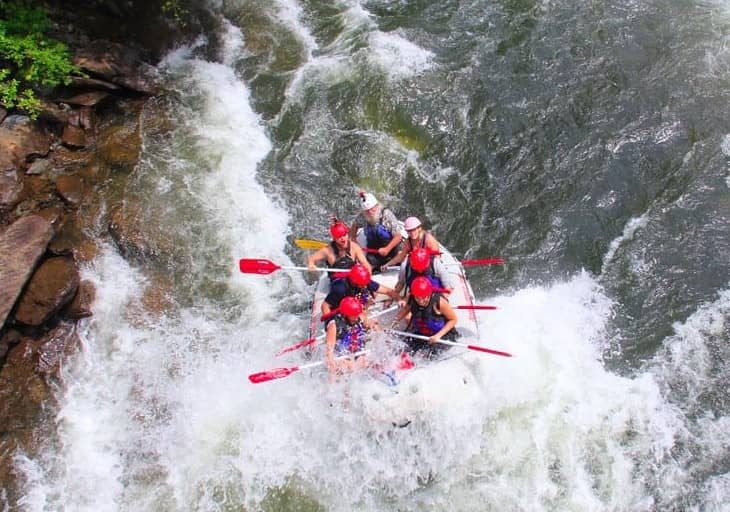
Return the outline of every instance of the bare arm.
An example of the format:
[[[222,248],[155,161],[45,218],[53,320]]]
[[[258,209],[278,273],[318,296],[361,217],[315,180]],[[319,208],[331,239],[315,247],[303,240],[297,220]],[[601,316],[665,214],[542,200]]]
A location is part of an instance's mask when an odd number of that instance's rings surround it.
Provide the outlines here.
[[[356,261],[360,263],[367,268],[368,272],[372,273],[372,268],[360,246],[355,242],[351,242],[352,246],[352,251]]]
[[[390,253],[393,249],[399,245],[403,238],[400,234],[394,234],[390,242],[385,246],[379,249],[378,248],[378,252],[381,256],[385,256]]]
[[[440,330],[429,338],[429,343],[434,343],[456,326],[457,322],[457,316],[445,298],[441,296],[438,307],[438,311],[445,317],[447,321],[441,330]]]
[[[310,271],[316,271],[317,266],[316,265],[318,262],[324,259],[327,260],[329,256],[330,250],[329,246],[320,249],[308,256],[307,261],[307,266]]]
[[[336,371],[336,363],[334,359],[334,349],[336,342],[336,326],[335,322],[330,322],[326,329],[326,347],[325,352],[326,362],[328,369],[331,374]]]
[[[399,264],[405,259],[409,252],[407,243],[401,249],[396,256],[395,256],[390,260],[383,265],[385,267],[394,266]]]

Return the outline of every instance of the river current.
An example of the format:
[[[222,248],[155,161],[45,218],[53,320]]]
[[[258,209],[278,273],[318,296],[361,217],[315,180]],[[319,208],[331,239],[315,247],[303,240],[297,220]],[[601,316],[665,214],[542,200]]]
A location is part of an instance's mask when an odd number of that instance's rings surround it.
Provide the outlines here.
[[[16,469],[25,481],[21,510],[347,511],[351,510],[516,511],[727,511],[730,497],[730,5],[720,1],[648,0],[595,1],[240,0],[217,2],[219,29],[172,53],[159,65],[167,93],[146,108],[147,119],[168,118],[172,132],[144,131],[143,160],[124,186],[126,196],[154,211],[154,228],[175,250],[150,266],[127,262],[111,244],[83,272],[98,287],[94,315],[82,328],[83,350],[65,370],[54,437],[39,457],[15,456]],[[295,238],[327,239],[330,216],[354,217],[361,187],[372,192],[401,218],[415,214],[459,258],[504,257],[506,265],[467,269],[478,303],[497,305],[499,310],[481,313],[483,342],[514,353],[512,360],[487,356],[479,368],[480,393],[427,402],[404,429],[375,421],[356,407],[341,406],[342,389],[302,372],[276,382],[251,385],[245,376],[253,371],[304,362],[298,354],[274,360],[276,350],[306,338],[313,279],[296,271],[244,276],[236,268],[240,257],[266,258],[281,264],[302,265],[306,254],[292,243]],[[144,297],[162,274],[169,306],[162,315],[144,313]]]

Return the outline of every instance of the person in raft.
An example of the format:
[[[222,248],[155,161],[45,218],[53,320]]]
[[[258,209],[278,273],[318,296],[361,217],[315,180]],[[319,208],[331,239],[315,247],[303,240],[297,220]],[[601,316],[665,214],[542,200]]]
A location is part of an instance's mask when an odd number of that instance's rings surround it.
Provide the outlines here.
[[[408,325],[406,331],[419,335],[429,337],[428,341],[412,338],[406,338],[406,343],[411,354],[422,351],[427,358],[432,358],[450,346],[436,343],[442,339],[453,340],[459,335],[456,330],[457,318],[456,314],[442,294],[445,290],[435,289],[429,280],[423,275],[412,280],[409,300],[399,311],[394,320],[393,325],[395,325],[404,318],[408,318]]]
[[[323,321],[327,321],[331,311],[339,306],[344,298],[349,297],[356,297],[365,308],[374,301],[374,295],[378,293],[386,295],[392,299],[397,301],[398,296],[393,289],[378,283],[372,280],[371,273],[362,265],[358,263],[351,267],[346,278],[335,278],[331,283],[330,290],[322,303],[321,308]]]
[[[416,217],[410,217],[406,219],[404,226],[408,237],[398,254],[387,262],[381,267],[381,271],[387,267],[399,264],[408,256],[412,250],[419,248],[427,248],[431,255],[436,255],[440,254],[440,244],[431,233],[423,229],[421,221]]]
[[[417,248],[409,253],[406,264],[401,265],[397,283],[394,290],[396,296],[400,297],[401,292],[405,291],[404,295],[407,300],[410,290],[410,286],[415,279],[422,276],[427,278],[431,283],[434,288],[444,289],[450,292],[454,289],[453,279],[440,259],[431,254],[428,249],[422,248]],[[403,306],[407,301],[404,301],[399,305]]]
[[[360,191],[361,211],[354,220],[350,228],[350,238],[356,240],[358,230],[363,227],[367,250],[366,257],[373,268],[373,272],[378,272],[385,263],[397,255],[400,244],[406,235],[403,224],[390,209],[381,205],[373,194]]]
[[[310,271],[318,271],[316,264],[325,259],[329,268],[336,268],[349,269],[357,262],[361,263],[371,273],[371,267],[364,254],[361,247],[355,242],[350,240],[349,235],[349,229],[344,222],[335,219],[330,228],[330,232],[332,240],[328,245],[311,254],[307,259],[307,265]],[[334,280],[334,273],[330,273],[330,278]]]
[[[345,297],[334,311],[333,320],[326,325],[326,348],[325,355],[327,367],[331,378],[339,374],[352,372],[367,367],[368,361],[364,354],[352,359],[348,358],[338,359],[334,358],[362,351],[365,346],[367,332],[370,327],[367,319],[363,313],[363,305],[357,297]]]

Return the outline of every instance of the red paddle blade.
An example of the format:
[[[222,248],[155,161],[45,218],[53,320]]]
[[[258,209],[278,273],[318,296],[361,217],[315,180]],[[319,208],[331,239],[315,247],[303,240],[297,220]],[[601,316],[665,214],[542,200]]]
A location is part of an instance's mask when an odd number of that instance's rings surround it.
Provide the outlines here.
[[[410,355],[406,352],[402,352],[399,361],[397,365],[397,369],[402,370],[407,370],[412,369],[415,365]]]
[[[472,345],[467,345],[467,348],[473,350],[487,353],[500,356],[507,357],[512,357],[512,354],[506,352],[490,349],[484,347]]]
[[[486,259],[482,259],[464,260],[460,263],[465,266],[475,266],[484,265],[499,264],[503,264],[504,260],[501,258],[490,258]]]
[[[309,345],[315,343],[316,339],[314,338],[310,338],[308,339],[293,345],[285,348],[276,353],[275,358],[285,353],[290,352]]]
[[[254,384],[258,383],[265,382],[286,377],[292,373],[299,370],[298,365],[293,367],[287,367],[277,368],[252,374],[248,376],[249,381]]]
[[[253,259],[243,258],[239,260],[239,268],[242,273],[262,274],[264,275],[269,274],[281,268],[281,267],[268,260],[262,259]]]
[[[497,308],[496,306],[482,305],[459,305],[454,307],[457,309],[468,310],[496,310]]]

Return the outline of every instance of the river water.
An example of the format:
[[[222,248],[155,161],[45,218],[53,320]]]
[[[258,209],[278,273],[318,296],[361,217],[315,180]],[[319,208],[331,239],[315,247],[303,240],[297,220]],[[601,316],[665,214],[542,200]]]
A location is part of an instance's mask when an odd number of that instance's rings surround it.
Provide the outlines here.
[[[226,510],[641,511],[730,510],[730,8],[722,1],[646,0],[592,1],[240,0],[219,2],[220,29],[171,54],[159,65],[169,94],[148,107],[148,119],[166,117],[175,128],[169,133],[145,131],[143,160],[124,186],[126,195],[154,211],[154,231],[175,248],[150,265],[126,262],[110,244],[83,273],[97,285],[96,312],[82,328],[83,351],[64,371],[55,435],[39,458],[16,454],[16,468],[25,481],[21,510]],[[425,404],[407,428],[378,423],[356,407],[342,405],[342,389],[302,372],[273,383],[250,385],[245,375],[257,370],[303,362],[296,353],[284,361],[271,357],[276,350],[306,337],[312,279],[297,272],[276,272],[267,277],[238,273],[240,257],[266,258],[281,264],[302,264],[306,255],[292,244],[294,238],[326,239],[329,216],[353,217],[359,188],[367,188],[403,218],[415,214],[459,257],[504,257],[507,265],[467,269],[479,303],[498,305],[498,311],[481,313],[484,343],[514,353],[512,360],[485,356],[479,370],[480,392]],[[163,315],[144,314],[144,297],[162,276],[168,306]]]

